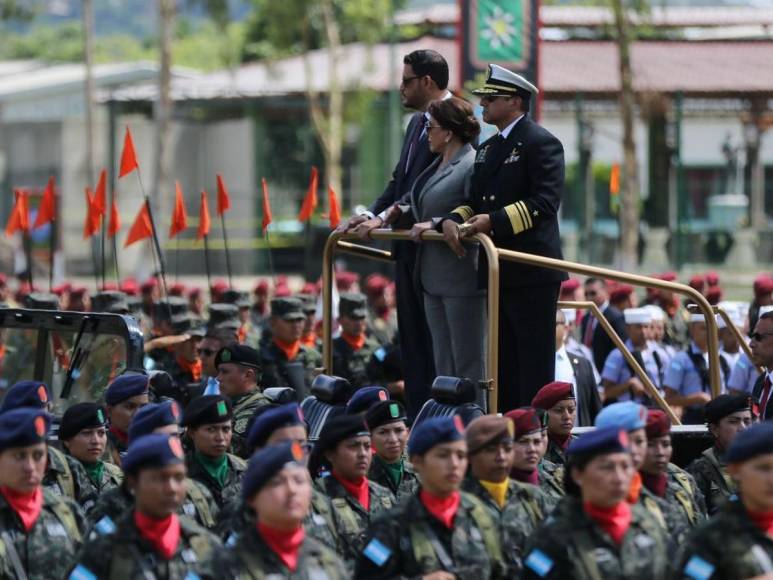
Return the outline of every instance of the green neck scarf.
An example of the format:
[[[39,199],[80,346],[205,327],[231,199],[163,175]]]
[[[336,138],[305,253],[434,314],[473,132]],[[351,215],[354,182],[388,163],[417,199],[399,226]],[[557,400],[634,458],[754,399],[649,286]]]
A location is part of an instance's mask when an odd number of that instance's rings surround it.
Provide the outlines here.
[[[404,463],[402,457],[398,462],[390,464],[386,462],[378,456],[374,458],[382,465],[387,476],[395,488],[399,487],[403,477],[404,471]]]
[[[228,472],[228,460],[227,453],[218,458],[213,458],[203,455],[197,451],[195,453],[195,459],[214,480],[222,487],[225,483]]]
[[[104,472],[104,463],[101,461],[97,461],[96,463],[90,464],[86,463],[82,463],[83,467],[91,481],[98,487],[101,486]]]

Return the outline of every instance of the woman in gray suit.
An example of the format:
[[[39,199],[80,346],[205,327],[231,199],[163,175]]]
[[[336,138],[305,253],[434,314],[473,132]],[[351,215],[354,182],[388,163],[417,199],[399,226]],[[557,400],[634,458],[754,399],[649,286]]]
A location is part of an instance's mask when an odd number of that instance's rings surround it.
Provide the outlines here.
[[[468,245],[465,257],[459,258],[444,243],[422,243],[417,262],[417,273],[423,292],[426,315],[432,338],[434,360],[438,375],[465,377],[477,382],[484,378],[486,310],[485,293],[477,287],[477,246]],[[468,101],[453,97],[433,102],[428,109],[429,117],[426,127],[430,149],[439,156],[417,179],[410,195],[411,211],[416,222],[411,231],[413,240],[421,243],[421,236],[425,231],[436,228],[437,220],[459,206],[468,203],[468,193],[475,155],[471,142],[478,136],[481,128]]]

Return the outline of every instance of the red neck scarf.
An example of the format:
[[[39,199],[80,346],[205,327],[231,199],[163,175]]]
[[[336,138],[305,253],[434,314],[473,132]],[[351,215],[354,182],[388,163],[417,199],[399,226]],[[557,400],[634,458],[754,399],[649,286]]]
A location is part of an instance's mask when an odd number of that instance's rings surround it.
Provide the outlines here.
[[[239,344],[243,344],[245,342],[248,333],[246,324],[242,324],[238,330],[237,333],[237,340]]]
[[[750,518],[755,525],[770,537],[773,537],[773,512],[754,512],[747,509],[747,512]]]
[[[288,361],[294,360],[298,353],[300,349],[300,340],[290,343],[285,342],[278,339],[279,338],[274,338],[273,341],[276,346],[284,353]]]
[[[453,527],[453,523],[460,504],[461,494],[457,491],[445,497],[438,497],[422,489],[420,492],[420,500],[426,509],[445,526],[450,529]]]
[[[357,336],[353,336],[346,333],[342,333],[341,336],[348,345],[355,351],[359,351],[364,345],[366,341],[366,338],[364,334]]]
[[[112,425],[109,430],[123,445],[128,445],[128,435],[126,432],[122,431]]]
[[[568,447],[571,440],[571,435],[558,435],[549,433],[548,436],[549,440],[555,444],[559,447],[564,451],[566,451]]]
[[[180,539],[181,531],[179,520],[176,514],[172,514],[162,519],[153,518],[135,510],[134,513],[134,522],[142,538],[150,542],[156,551],[167,560],[170,560],[175,553],[178,547]]]
[[[641,472],[642,482],[646,488],[659,497],[664,497],[667,486],[667,476],[665,473],[651,474],[645,472]]]
[[[370,497],[368,479],[363,476],[354,481],[345,479],[337,474],[333,471],[333,475],[336,479],[355,500],[367,511],[369,510],[369,503]]]
[[[628,495],[626,501],[630,504],[634,504],[638,502],[641,490],[642,484],[642,479],[640,473],[636,471],[632,479]]]
[[[7,487],[0,487],[0,491],[13,510],[18,515],[22,522],[25,532],[29,532],[39,517],[43,504],[43,495],[42,488],[38,487],[31,493],[25,493],[17,491]]]
[[[315,331],[311,331],[301,337],[301,343],[306,346],[313,348],[317,347],[316,346],[317,335],[313,332]]]
[[[203,363],[198,357],[195,361],[189,361],[183,357],[176,357],[176,362],[182,371],[191,374],[194,383],[201,380]]]
[[[599,507],[589,502],[583,502],[583,509],[588,516],[600,527],[619,545],[621,544],[624,536],[630,525],[632,518],[631,508],[629,503],[622,501],[615,506],[610,508]]]
[[[297,568],[299,551],[305,537],[304,527],[300,526],[294,530],[290,531],[286,531],[277,529],[258,522],[257,525],[258,532],[271,549],[291,572],[295,572]]]
[[[515,480],[524,483],[528,483],[534,485],[539,485],[539,474],[537,469],[530,471],[526,471],[513,468],[510,473],[510,477]]]

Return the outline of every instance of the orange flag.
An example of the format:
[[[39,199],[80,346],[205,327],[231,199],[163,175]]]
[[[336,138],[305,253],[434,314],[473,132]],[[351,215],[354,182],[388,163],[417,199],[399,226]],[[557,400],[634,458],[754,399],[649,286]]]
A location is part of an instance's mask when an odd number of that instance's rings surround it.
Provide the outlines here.
[[[11,237],[16,231],[29,232],[29,227],[28,194],[25,190],[15,189],[15,203],[13,207],[5,230],[6,236]]]
[[[223,179],[219,173],[216,177],[217,183],[217,214],[221,215],[231,207],[229,194]]]
[[[179,233],[187,228],[187,215],[183,199],[183,195],[180,184],[176,180],[175,184],[176,188],[175,204],[172,216],[172,221],[170,227],[169,237],[173,238]]]
[[[263,213],[262,230],[265,235],[268,226],[272,221],[272,213],[270,204],[268,188],[267,183],[265,178],[261,178],[263,195],[262,205]]]
[[[125,242],[124,247],[127,247],[132,244],[152,236],[152,230],[150,216],[149,216],[147,203],[144,201],[130,229]]]
[[[317,205],[318,172],[316,167],[312,166],[310,181],[308,189],[305,197],[297,221],[302,222],[310,220]]]
[[[137,160],[132,136],[129,128],[127,125],[120,165],[119,178],[123,177],[139,167]]]
[[[99,231],[101,223],[101,216],[95,202],[95,196],[88,187],[85,188],[86,204],[86,216],[84,224],[83,236],[84,240],[88,239]]]
[[[103,168],[100,173],[99,178],[94,193],[94,204],[100,216],[105,216],[107,208],[106,197],[106,170]]]
[[[331,228],[336,228],[339,224],[341,220],[341,212],[336,193],[333,188],[329,185],[328,198],[329,221]]]
[[[201,196],[199,220],[199,224],[197,236],[197,240],[200,240],[209,234],[210,228],[210,217],[207,202],[207,195],[205,191],[201,191]]]
[[[108,228],[108,237],[113,238],[121,228],[121,222],[116,201],[114,199],[111,205],[111,211],[109,223]]]
[[[52,175],[49,179],[43,194],[41,202],[39,206],[37,216],[32,229],[36,229],[55,220],[56,214],[55,184],[55,180]]]
[[[620,166],[618,163],[614,163],[611,168],[610,177],[610,181],[609,190],[611,194],[616,195],[620,193]]]

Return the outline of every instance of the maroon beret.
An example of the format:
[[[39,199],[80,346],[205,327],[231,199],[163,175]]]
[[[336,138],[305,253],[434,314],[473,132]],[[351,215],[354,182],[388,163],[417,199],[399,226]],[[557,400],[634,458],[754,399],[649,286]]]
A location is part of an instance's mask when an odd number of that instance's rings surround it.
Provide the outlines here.
[[[522,436],[542,430],[546,427],[546,413],[541,409],[536,409],[533,407],[521,407],[505,413],[505,417],[511,419],[514,425],[514,438],[517,439]]]
[[[563,400],[575,398],[573,393],[572,384],[566,382],[554,381],[542,387],[535,396],[532,401],[532,406],[538,408],[548,410]]]
[[[670,419],[666,413],[659,409],[649,409],[647,413],[646,430],[646,434],[649,439],[661,437],[669,434],[671,430],[671,423]]]

